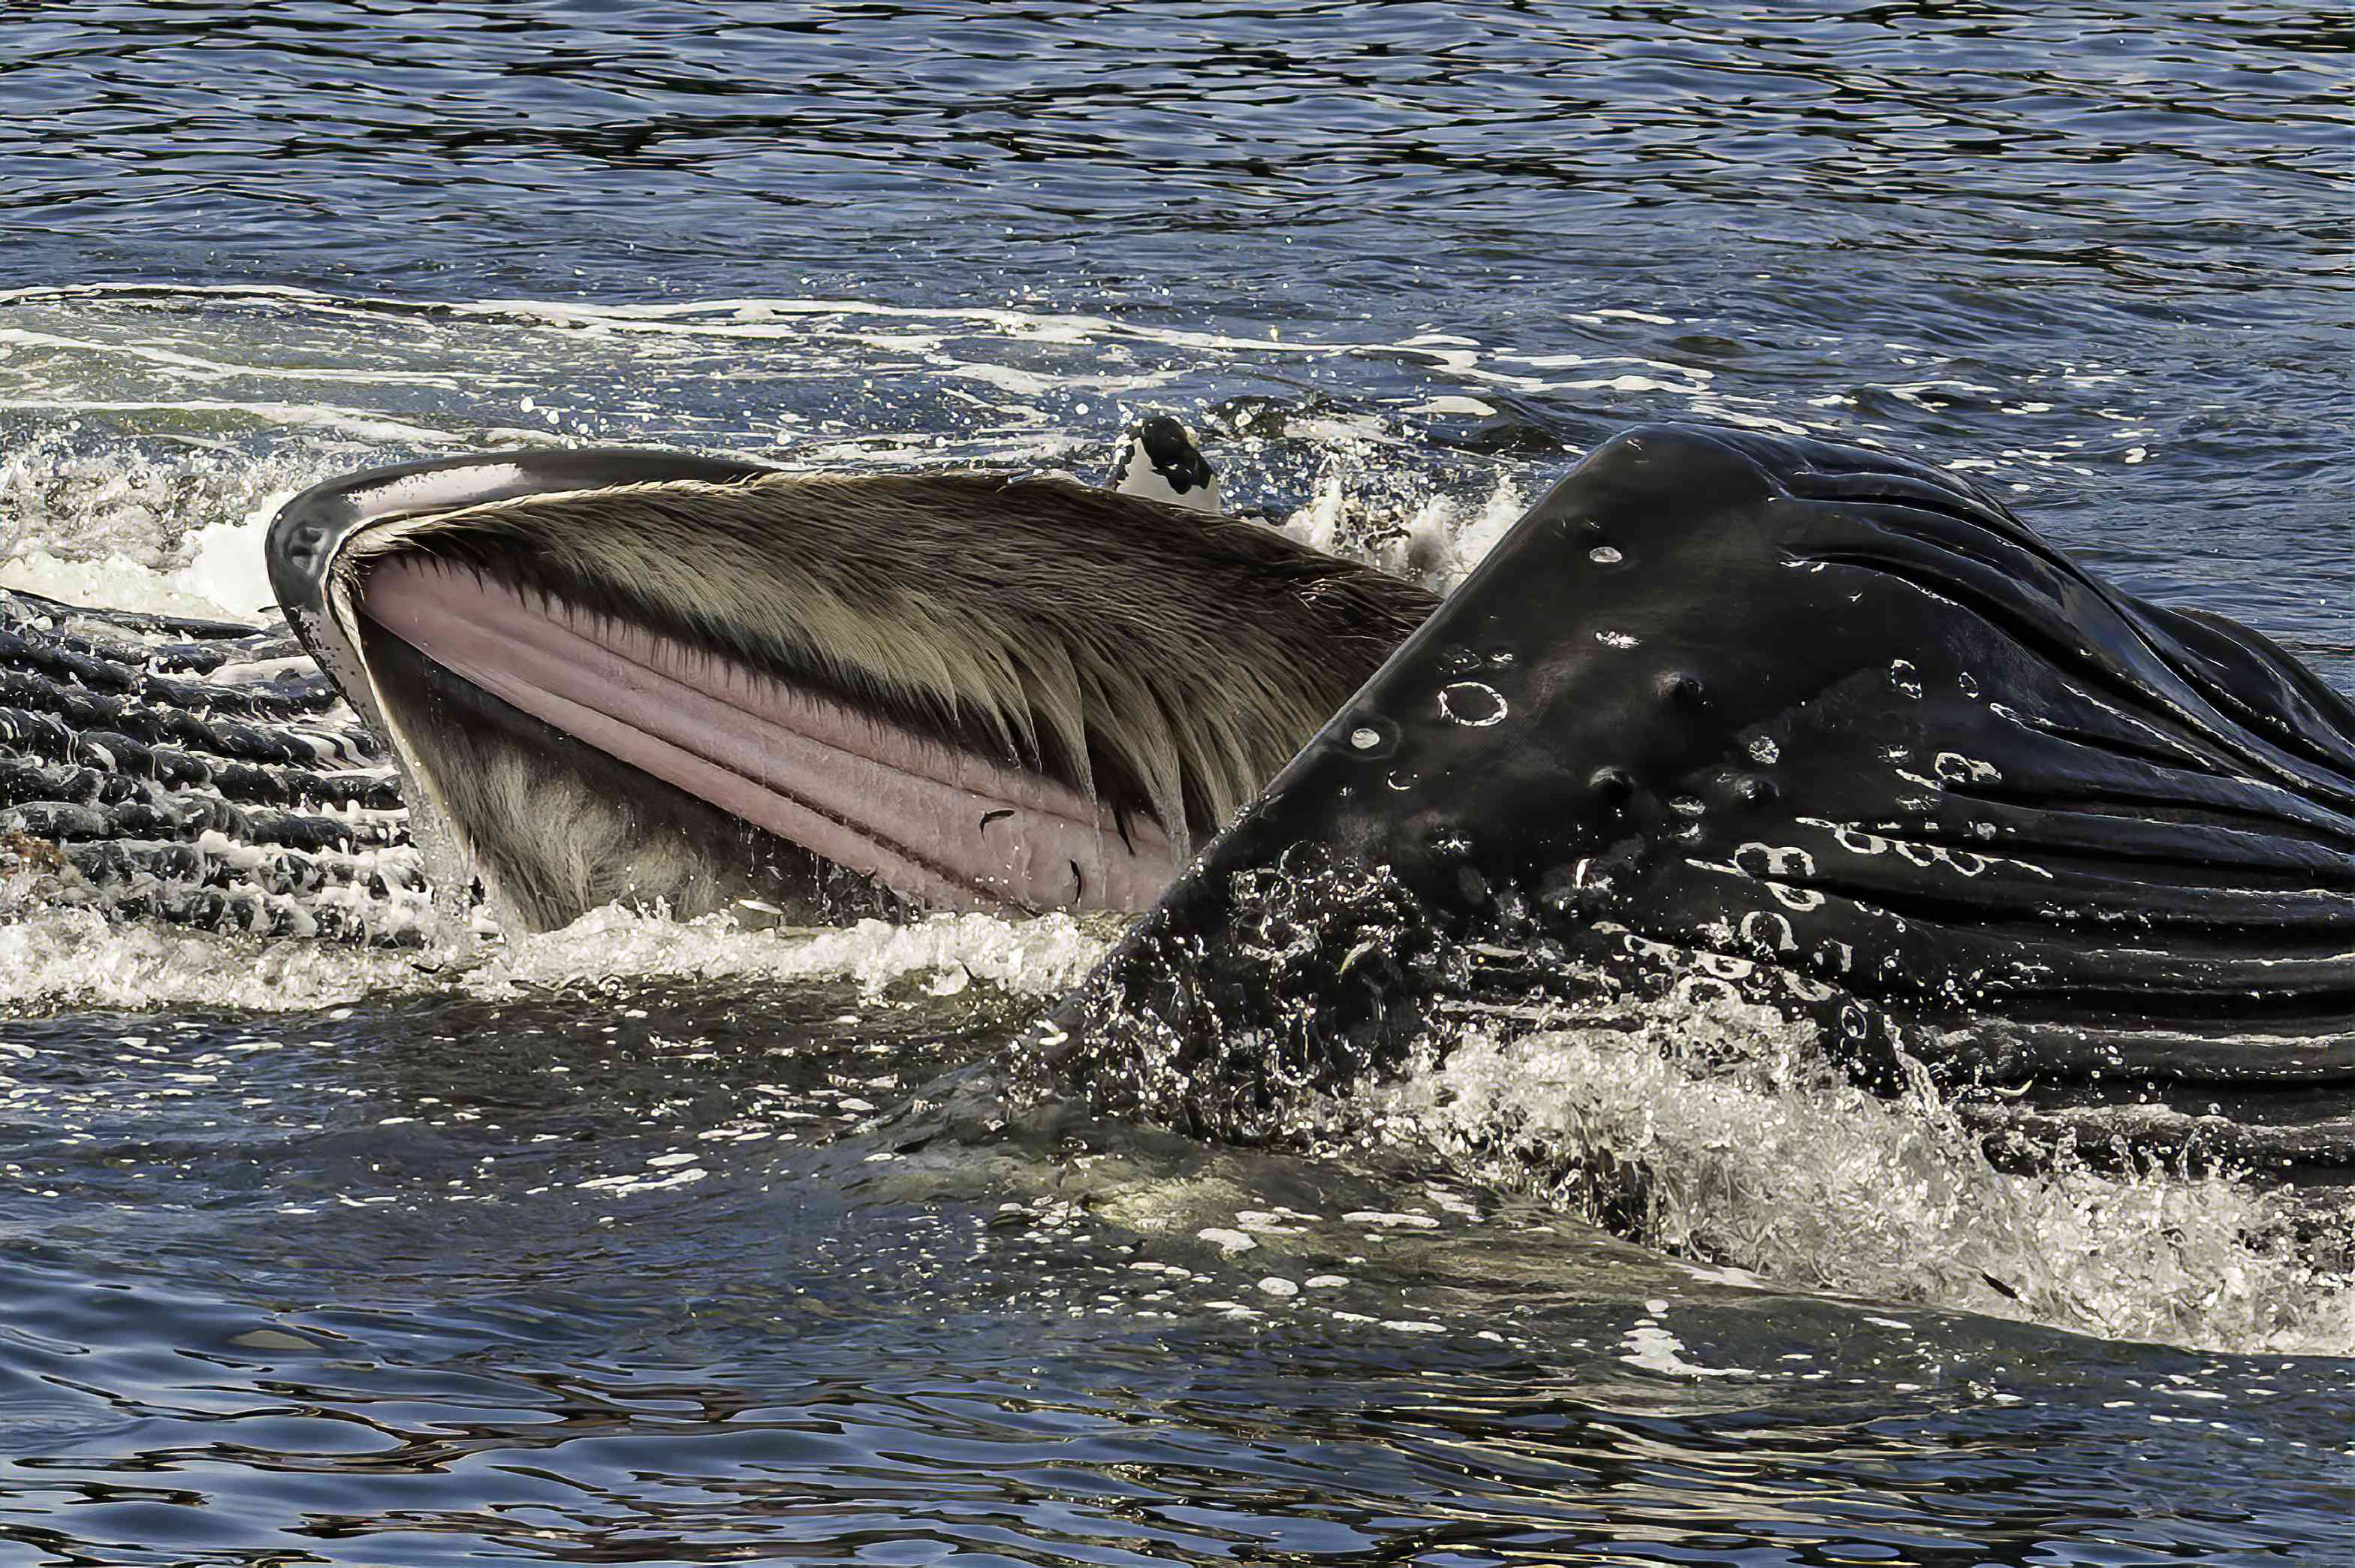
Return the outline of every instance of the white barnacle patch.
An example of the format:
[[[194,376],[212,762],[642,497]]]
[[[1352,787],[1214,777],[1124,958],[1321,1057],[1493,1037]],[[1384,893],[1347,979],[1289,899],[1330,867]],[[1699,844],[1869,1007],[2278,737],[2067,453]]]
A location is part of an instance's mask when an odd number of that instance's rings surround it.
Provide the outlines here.
[[[1622,552],[1612,546],[1604,545],[1593,548],[1588,553],[1589,560],[1599,565],[1613,565],[1620,563],[1624,559]]]
[[[1897,658],[1890,667],[1891,684],[1902,695],[1917,699],[1923,695],[1923,688],[1918,670],[1911,661]]]
[[[1419,773],[1405,770],[1395,770],[1387,775],[1385,782],[1388,787],[1394,792],[1405,792],[1412,789],[1419,781]]]
[[[2001,782],[2002,774],[1993,764],[1949,751],[1939,753],[1934,764],[1935,771],[1942,779],[1954,784]]]
[[[1742,845],[1734,854],[1734,863],[1743,873],[1758,880],[1813,876],[1817,869],[1812,854],[1803,848],[1773,846],[1753,840]]]
[[[1729,1008],[1739,1005],[1742,999],[1739,991],[1731,982],[1714,976],[1692,975],[1680,977],[1671,988],[1671,997],[1678,1006],[1697,1010]]]
[[[1709,975],[1731,982],[1747,978],[1755,973],[1755,965],[1750,961],[1720,954],[1704,952],[1696,955],[1700,967]]]
[[[2017,859],[1986,855],[1966,849],[1876,834],[1854,825],[1801,816],[1799,824],[1827,830],[1842,849],[1852,854],[1874,856],[1893,852],[1911,866],[1923,869],[1943,866],[1966,878],[1975,878],[1998,866],[2010,866],[2051,880],[2051,874],[2047,869]],[[1988,829],[1985,837],[1992,837],[1992,825],[1972,825],[1975,836],[1981,826]]]
[[[1370,727],[1361,726],[1353,730],[1349,736],[1349,743],[1355,748],[1361,751],[1372,750],[1380,745],[1381,738],[1380,731]]]
[[[1787,917],[1772,912],[1753,911],[1742,915],[1738,930],[1742,940],[1759,948],[1778,953],[1796,953],[1797,945],[1793,929]]]
[[[1624,932],[1620,938],[1623,950],[1631,956],[1641,958],[1669,959],[1676,957],[1678,950],[1670,945],[1651,940],[1631,932]]]
[[[1852,824],[1830,822],[1809,818],[1799,818],[1802,825],[1824,827],[1828,830],[1840,848],[1849,853],[1863,856],[1878,856],[1888,852],[1891,845],[1889,839]]]
[[[1455,723],[1468,727],[1487,727],[1497,723],[1508,716],[1509,709],[1504,698],[1492,687],[1476,681],[1460,681],[1444,688],[1439,694],[1439,704],[1442,714]]]
[[[1828,901],[1822,891],[1793,885],[1785,879],[1812,877],[1817,868],[1812,855],[1803,848],[1773,846],[1755,841],[1742,845],[1733,857],[1733,869],[1764,885],[1771,896],[1786,908],[1804,913],[1820,907]]]
[[[1598,630],[1593,635],[1598,643],[1615,649],[1631,649],[1638,645],[1640,639],[1628,633],[1613,630]]]
[[[1779,748],[1774,739],[1759,735],[1749,741],[1747,750],[1751,757],[1756,762],[1763,764],[1771,764],[1779,760]]]

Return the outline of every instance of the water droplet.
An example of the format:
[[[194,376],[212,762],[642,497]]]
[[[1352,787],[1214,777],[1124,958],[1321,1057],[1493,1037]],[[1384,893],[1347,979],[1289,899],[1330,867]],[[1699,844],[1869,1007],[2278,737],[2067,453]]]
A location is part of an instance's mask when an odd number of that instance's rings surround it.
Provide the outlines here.
[[[1624,803],[1633,795],[1636,786],[1634,778],[1625,769],[1608,765],[1596,769],[1589,777],[1589,784],[1608,804],[1615,805]]]
[[[1412,789],[1419,781],[1419,774],[1410,771],[1401,770],[1392,772],[1386,780],[1388,787],[1394,791],[1402,792]]]
[[[1443,714],[1455,723],[1468,727],[1487,727],[1498,723],[1508,715],[1509,709],[1505,699],[1493,688],[1481,682],[1457,682],[1443,688],[1439,695],[1439,705]]]
[[[1640,640],[1628,633],[1610,630],[1599,630],[1593,634],[1595,640],[1608,646],[1619,649],[1630,649],[1638,645]]]
[[[1613,565],[1620,563],[1624,559],[1623,553],[1612,546],[1604,545],[1593,548],[1588,553],[1590,560],[1598,565]]]
[[[1454,645],[1439,651],[1438,661],[1443,672],[1450,674],[1464,674],[1479,667],[1482,662],[1479,656],[1467,647]]]

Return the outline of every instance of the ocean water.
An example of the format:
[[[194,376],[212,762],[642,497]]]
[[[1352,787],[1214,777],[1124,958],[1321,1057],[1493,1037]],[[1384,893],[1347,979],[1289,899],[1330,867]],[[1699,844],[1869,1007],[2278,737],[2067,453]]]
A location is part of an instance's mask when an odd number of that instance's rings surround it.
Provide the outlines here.
[[[2168,1168],[1995,1170],[1944,1105],[1858,1095],[1795,1032],[1750,1016],[1664,1013],[1640,1036],[1462,1039],[1443,1068],[1364,1091],[1291,1149],[1224,1149],[1114,1123],[1045,1122],[990,1147],[902,1149],[873,1122],[932,1074],[984,1054],[1086,969],[1114,925],[968,917],[818,933],[677,925],[613,911],[467,961],[204,935],[34,909],[0,926],[0,1564],[588,1563],[2015,1564],[2355,1562],[2355,1234],[2259,1186]],[[1625,424],[1682,417],[1870,440],[1967,473],[2130,590],[2244,618],[2355,692],[2350,27],[2328,7],[2273,5],[652,4],[100,4],[0,13],[0,581],[92,602],[257,616],[259,524],[288,492],[349,467],[520,442],[656,443],[824,468],[961,464],[1100,474],[1125,421],[1161,409],[1195,423],[1236,503],[1316,543],[1445,584],[1557,474]],[[1499,1156],[1498,1127],[1577,1143],[1646,1176],[1645,1212],[1595,1215]]]

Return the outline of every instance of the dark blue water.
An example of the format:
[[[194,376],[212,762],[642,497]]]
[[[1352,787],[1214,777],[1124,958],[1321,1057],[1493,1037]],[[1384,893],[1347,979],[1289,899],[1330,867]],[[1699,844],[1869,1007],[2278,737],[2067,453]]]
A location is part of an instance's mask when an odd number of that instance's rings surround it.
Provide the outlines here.
[[[826,941],[610,923],[518,944],[474,969],[94,925],[36,908],[0,934],[0,1564],[457,1562],[2073,1563],[2355,1562],[2355,1238],[2227,1181],[1993,1172],[1934,1110],[1875,1105],[1790,1070],[1779,1041],[1639,1060],[1572,1040],[1541,1081],[1461,1072],[1367,1108],[1358,1135],[1300,1156],[1243,1155],[1114,1126],[900,1157],[859,1125],[936,1069],[980,1054],[1087,960],[1103,932],[984,921]],[[1447,581],[1574,456],[1626,422],[1689,416],[1864,438],[1956,465],[2133,590],[2246,618],[2355,691],[2355,462],[2350,442],[2354,28],[2328,6],[2208,5],[10,5],[0,30],[0,579],[138,603],[259,603],[250,517],[292,486],[350,466],[520,440],[653,441],[827,467],[952,463],[1094,470],[1124,420],[1169,408],[1202,428],[1232,498],[1321,543]],[[1660,1171],[1676,1219],[1642,1246],[1608,1236],[1462,1153],[1478,1114],[1548,1116]]]

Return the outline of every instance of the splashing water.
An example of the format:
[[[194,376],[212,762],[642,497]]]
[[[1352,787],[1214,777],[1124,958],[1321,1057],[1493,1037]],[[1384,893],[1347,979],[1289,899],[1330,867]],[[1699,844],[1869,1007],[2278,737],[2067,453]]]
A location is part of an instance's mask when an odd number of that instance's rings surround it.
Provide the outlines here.
[[[1788,1286],[2040,1322],[2104,1336],[2254,1353],[2347,1354],[2355,1349],[2355,1275],[2299,1243],[2301,1211],[2295,1196],[2150,1163],[2126,1176],[2092,1170],[2065,1150],[2030,1175],[1998,1170],[1955,1109],[1917,1072],[1904,1094],[1888,1099],[1859,1090],[1825,1057],[1814,1028],[1753,1005],[1685,996],[1658,1005],[1634,1032],[1563,1027],[1511,1039],[1468,1028],[1397,1083],[1364,1091],[1348,1112],[1387,1137],[1428,1141],[1483,1183],[1546,1193],[1578,1214],[1679,1256],[1735,1266]]]

